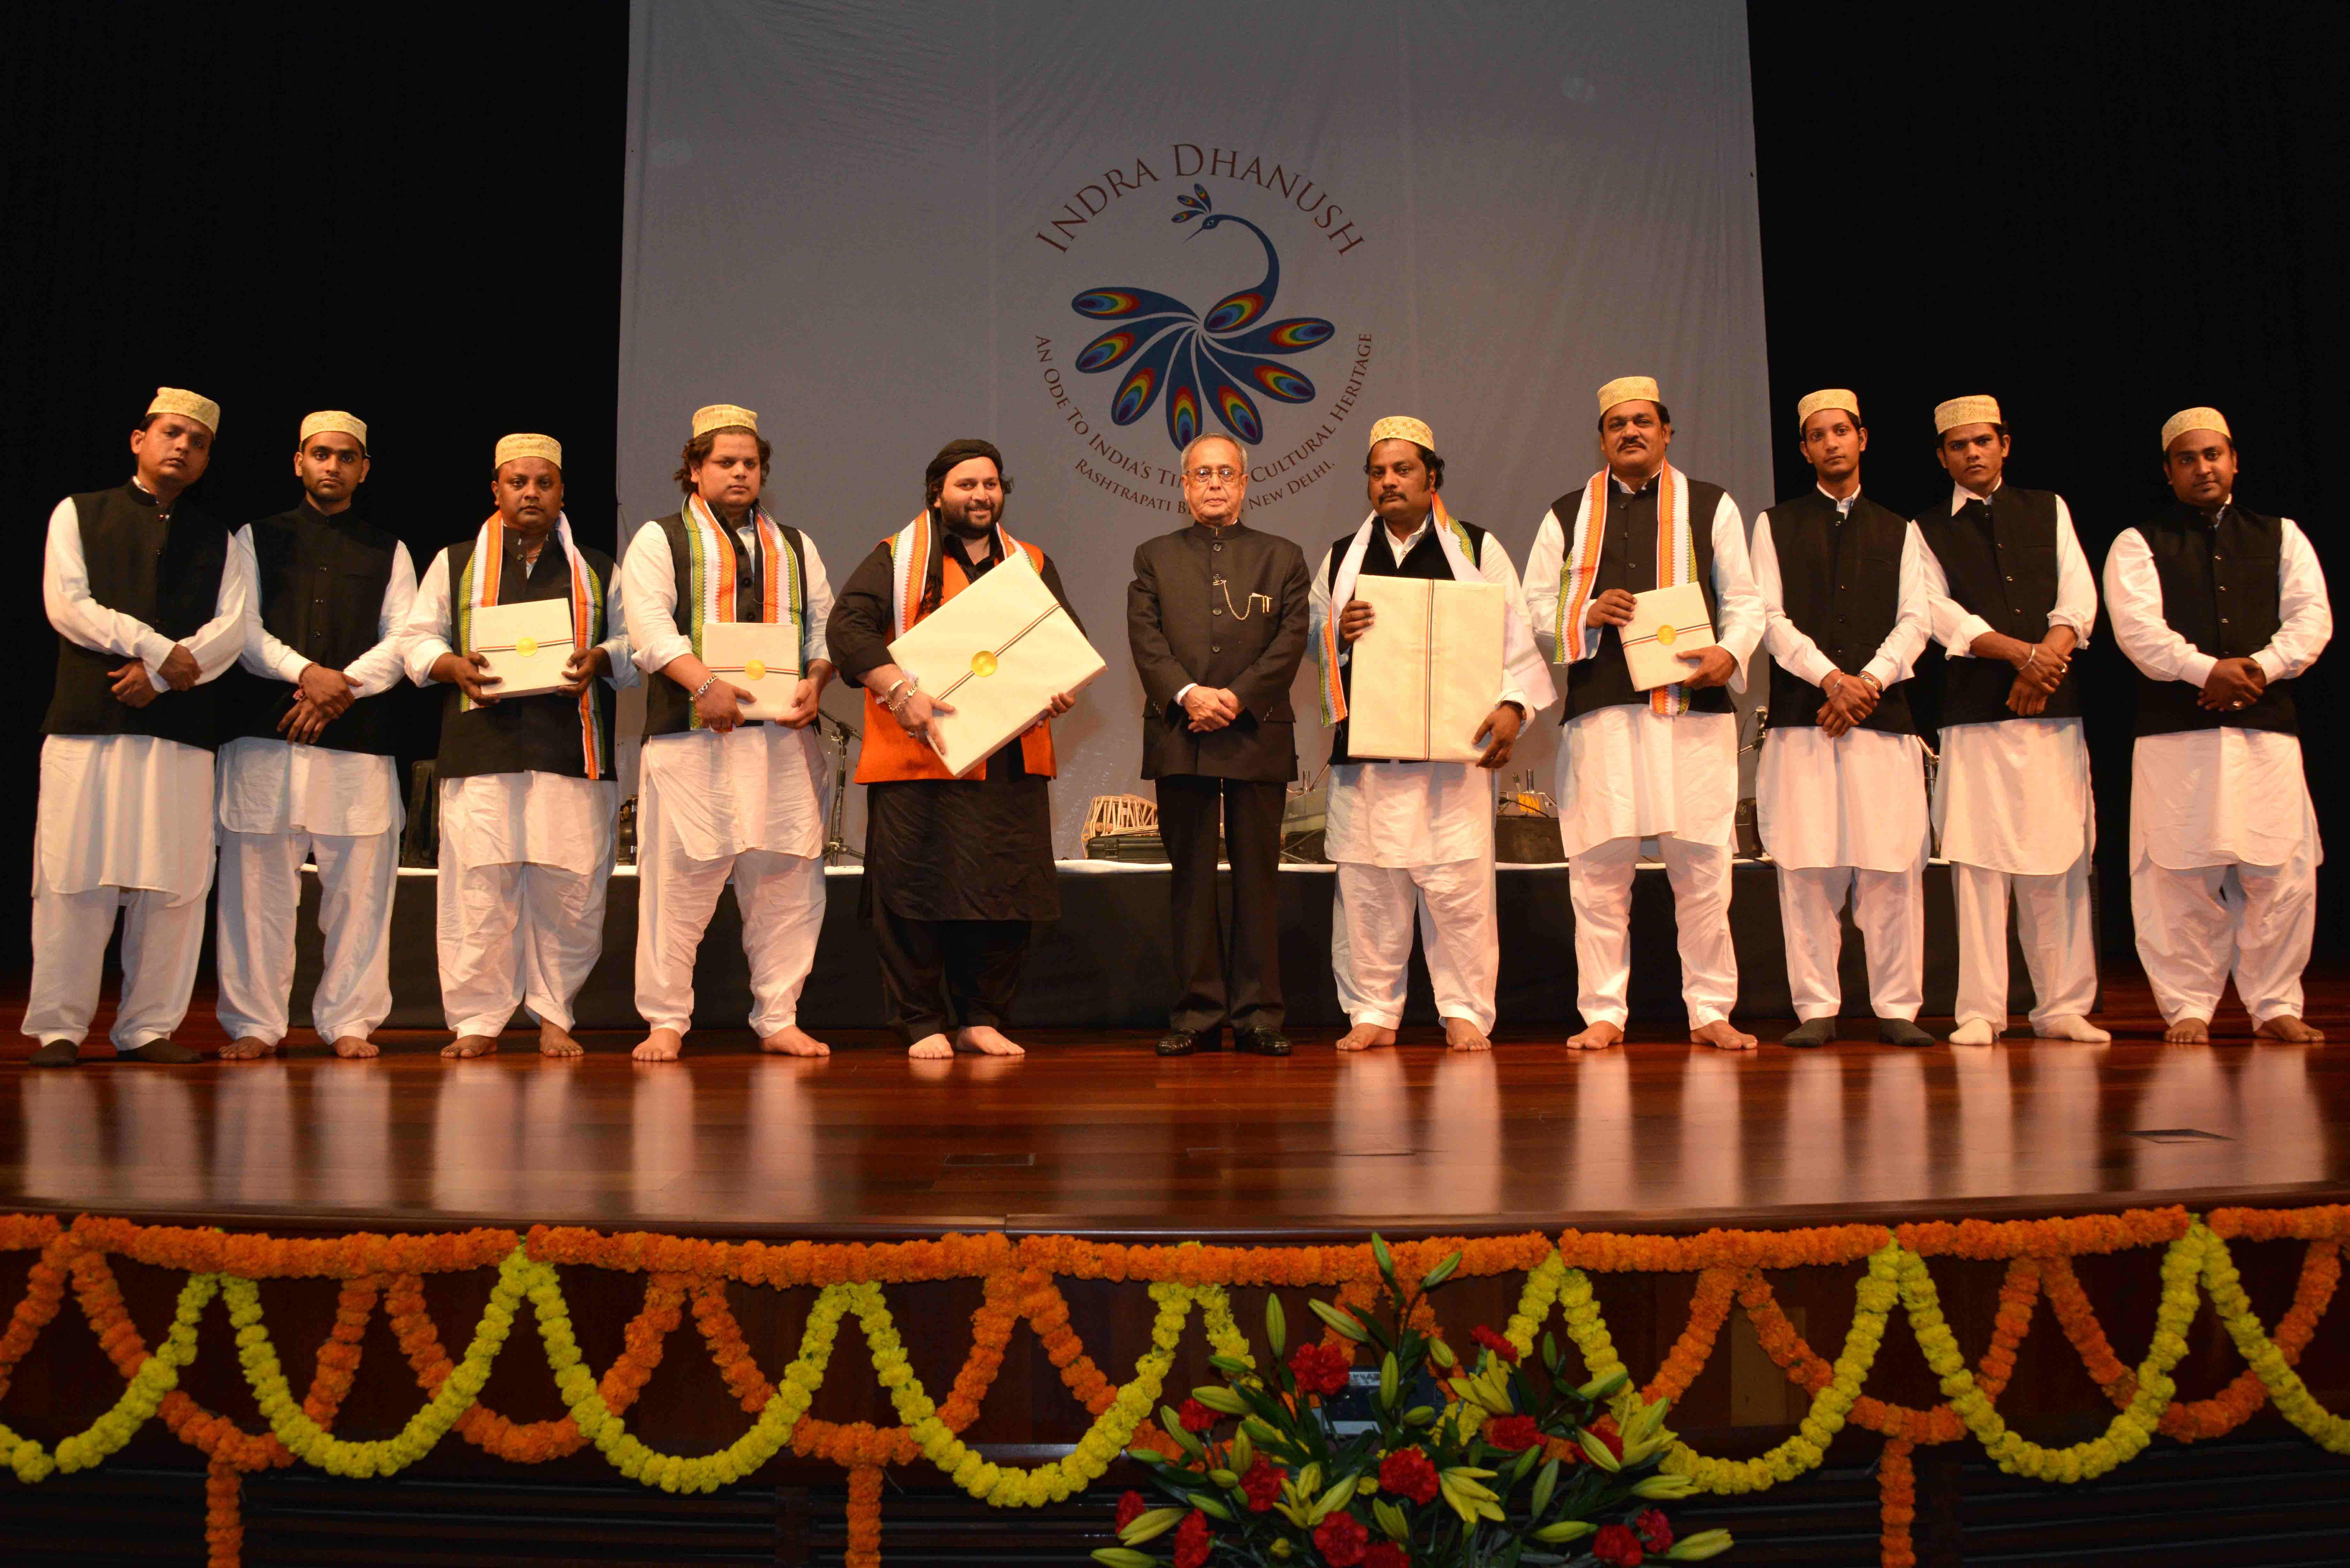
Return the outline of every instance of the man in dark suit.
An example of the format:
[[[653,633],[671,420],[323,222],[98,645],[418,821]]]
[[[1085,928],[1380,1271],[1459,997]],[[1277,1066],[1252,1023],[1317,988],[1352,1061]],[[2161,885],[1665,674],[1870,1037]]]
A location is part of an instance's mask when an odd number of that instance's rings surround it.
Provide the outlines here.
[[[1309,578],[1303,553],[1287,538],[1256,532],[1240,522],[1246,489],[1246,459],[1237,442],[1220,435],[1192,440],[1182,455],[1182,489],[1192,524],[1139,546],[1128,598],[1129,639],[1145,694],[1143,775],[1155,782],[1161,830],[1172,866],[1172,926],[1179,994],[1158,1054],[1173,1056],[1216,1045],[1228,1020],[1240,1048],[1270,1056],[1288,1054],[1279,971],[1277,876],[1285,786],[1296,773],[1291,689],[1307,639]],[[1233,914],[1228,940],[1217,903],[1218,812],[1221,804],[1232,876]]]

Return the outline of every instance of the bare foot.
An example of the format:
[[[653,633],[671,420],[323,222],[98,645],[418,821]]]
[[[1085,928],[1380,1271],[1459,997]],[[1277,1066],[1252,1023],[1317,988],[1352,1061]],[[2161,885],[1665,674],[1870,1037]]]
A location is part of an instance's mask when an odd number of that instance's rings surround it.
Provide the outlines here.
[[[369,1037],[355,1034],[338,1037],[332,1042],[332,1050],[337,1057],[346,1059],[366,1059],[377,1057],[380,1050]]]
[[[2167,1028],[2163,1037],[2166,1043],[2179,1044],[2208,1044],[2210,1040],[2210,1020],[2190,1016],[2181,1016]]]
[[[1604,1021],[1588,1024],[1584,1030],[1569,1038],[1566,1043],[1567,1048],[1574,1050],[1597,1050],[1608,1048],[1618,1044],[1624,1037],[1621,1026]]]
[[[224,1061],[247,1060],[276,1054],[277,1044],[248,1036],[236,1039],[221,1047],[218,1053],[218,1059]]]
[[[1756,1037],[1737,1029],[1726,1019],[1714,1021],[1690,1031],[1691,1043],[1710,1044],[1719,1049],[1732,1051],[1748,1051],[1757,1049]]]
[[[2081,1015],[2054,1015],[2035,1024],[2034,1031],[2040,1038],[2059,1039],[2093,1044],[2109,1043],[2112,1037],[2109,1033],[2093,1024]]]
[[[1948,1037],[1948,1043],[1953,1045],[1990,1045],[1997,1040],[2003,1026],[1980,1017],[1971,1017],[1957,1024]]]
[[[1395,1030],[1369,1023],[1356,1023],[1336,1044],[1336,1049],[1347,1052],[1359,1051],[1375,1046],[1394,1045],[1397,1037]]]
[[[956,1040],[956,1049],[964,1053],[998,1056],[1024,1056],[1024,1048],[1011,1041],[993,1026],[971,1025],[961,1030]]]
[[[550,1022],[541,1022],[539,1050],[543,1055],[553,1057],[577,1056],[583,1054],[583,1049],[566,1029]]]
[[[2257,1024],[2254,1030],[2255,1037],[2295,1044],[2321,1044],[2326,1038],[2322,1032],[2307,1024],[2302,1018],[2289,1014],[2278,1014]]]
[[[791,1024],[761,1040],[761,1050],[766,1053],[806,1057],[821,1057],[830,1054],[827,1044],[812,1037],[795,1024]]]
[[[1492,1042],[1471,1020],[1456,1017],[1447,1017],[1444,1021],[1447,1047],[1453,1052],[1480,1052],[1492,1050]]]
[[[917,1041],[909,1047],[909,1057],[920,1060],[936,1060],[952,1057],[954,1051],[953,1044],[944,1033],[935,1033]]]
[[[443,1047],[441,1054],[444,1058],[473,1058],[494,1054],[497,1049],[497,1038],[490,1035],[463,1035],[456,1038],[448,1045]]]
[[[640,1061],[668,1061],[677,1059],[681,1052],[683,1035],[679,1031],[664,1028],[654,1028],[632,1051],[632,1058]]]

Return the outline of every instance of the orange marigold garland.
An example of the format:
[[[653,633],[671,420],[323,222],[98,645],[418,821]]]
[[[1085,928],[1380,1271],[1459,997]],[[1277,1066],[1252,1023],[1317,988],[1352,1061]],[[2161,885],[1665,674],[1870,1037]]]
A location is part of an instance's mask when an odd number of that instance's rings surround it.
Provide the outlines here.
[[[1917,1561],[1912,1538],[1916,1497],[1911,1442],[1897,1438],[1887,1443],[1880,1457],[1878,1471],[1881,1529],[1880,1553],[1881,1568],[1913,1568]]]

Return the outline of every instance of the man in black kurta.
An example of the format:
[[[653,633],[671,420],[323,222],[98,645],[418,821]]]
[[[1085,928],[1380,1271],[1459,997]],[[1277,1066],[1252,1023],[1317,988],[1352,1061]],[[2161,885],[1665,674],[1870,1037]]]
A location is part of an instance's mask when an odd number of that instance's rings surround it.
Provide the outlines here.
[[[888,1020],[917,1057],[944,1057],[957,1051],[1013,1055],[1024,1053],[1002,1033],[1015,1002],[1022,962],[1034,923],[1060,915],[1052,847],[1049,788],[1054,764],[1048,721],[997,750],[974,777],[951,778],[930,743],[928,726],[936,704],[890,658],[889,644],[914,623],[1021,548],[1066,611],[1070,607],[1055,567],[1041,550],[1009,538],[1001,524],[1011,485],[995,448],[983,441],[951,442],[929,466],[925,514],[875,547],[849,576],[837,597],[826,637],[840,676],[866,690],[866,722],[858,780],[868,786],[864,894],[875,923]],[[1065,696],[1055,701],[1054,716],[1071,706]]]

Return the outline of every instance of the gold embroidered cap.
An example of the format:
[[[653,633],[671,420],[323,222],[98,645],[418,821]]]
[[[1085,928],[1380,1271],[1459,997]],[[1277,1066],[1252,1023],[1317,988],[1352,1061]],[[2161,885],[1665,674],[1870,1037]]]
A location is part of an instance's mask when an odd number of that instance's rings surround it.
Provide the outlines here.
[[[1856,424],[1861,417],[1856,394],[1847,389],[1825,389],[1810,393],[1799,400],[1797,410],[1799,431],[1813,415],[1825,409],[1840,409],[1849,412]]]
[[[544,458],[559,471],[563,468],[562,447],[554,438],[543,434],[516,433],[504,436],[496,444],[494,461],[494,471],[516,459],[527,457]]]
[[[1616,379],[1603,385],[1598,390],[1598,411],[1603,418],[1613,407],[1627,401],[1643,400],[1662,405],[1659,385],[1653,378],[1645,376],[1632,376]]]
[[[297,447],[307,443],[311,436],[325,431],[333,431],[349,434],[359,441],[364,452],[368,443],[368,431],[365,422],[347,411],[331,410],[315,411],[304,416],[297,439]]]
[[[2167,454],[2172,442],[2181,434],[2199,430],[2210,430],[2232,439],[2232,432],[2223,415],[2215,409],[2208,407],[2195,407],[2175,413],[2161,428],[2162,449]]]
[[[1388,416],[1378,421],[1371,429],[1367,450],[1373,449],[1383,441],[1399,440],[1411,441],[1431,452],[1436,450],[1431,430],[1424,421],[1406,416]]]
[[[758,415],[754,410],[731,404],[707,405],[695,410],[691,422],[691,436],[697,438],[716,430],[737,427],[746,428],[755,434],[758,431]]]
[[[188,389],[168,387],[158,387],[154,397],[145,412],[149,415],[170,413],[184,416],[203,424],[216,437],[218,433],[221,409],[217,402]]]
[[[1938,405],[1934,411],[1934,423],[1938,436],[1954,428],[1975,423],[2004,424],[1997,400],[1989,395],[1970,395],[1950,400]]]

